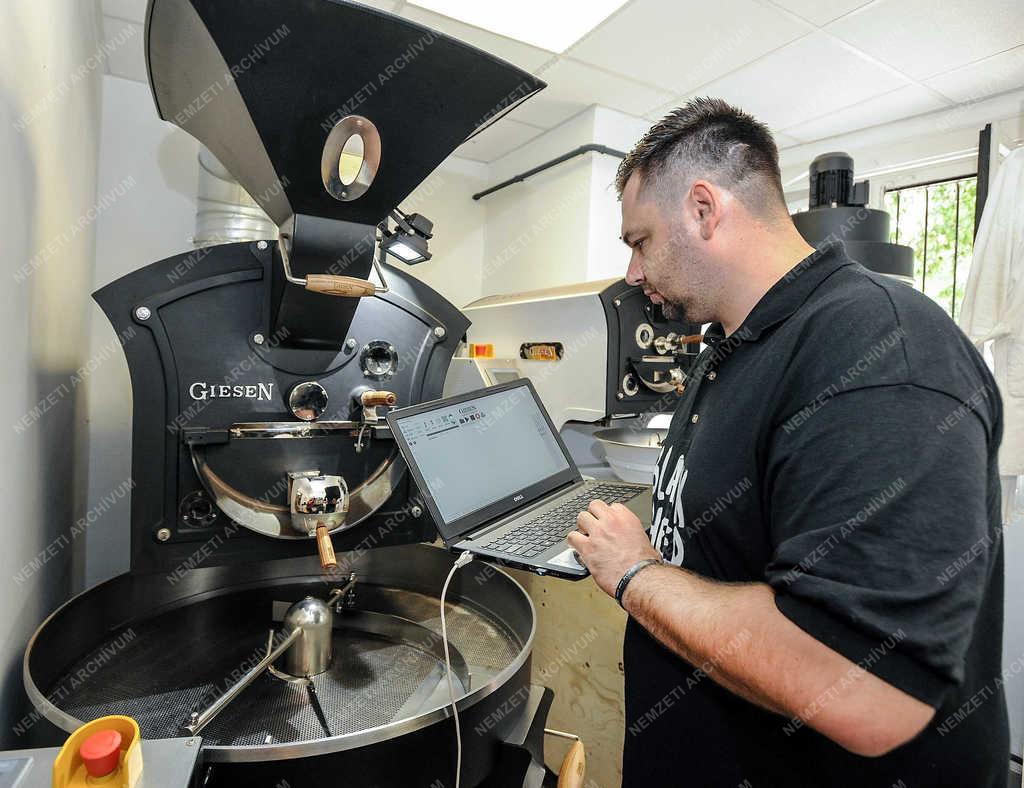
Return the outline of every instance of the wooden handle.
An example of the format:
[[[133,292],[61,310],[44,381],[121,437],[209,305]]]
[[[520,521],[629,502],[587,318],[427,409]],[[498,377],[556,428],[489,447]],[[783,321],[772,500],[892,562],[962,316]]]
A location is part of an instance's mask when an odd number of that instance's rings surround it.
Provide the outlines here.
[[[322,568],[326,570],[337,567],[337,561],[333,546],[332,540],[326,525],[318,524],[316,528],[316,538],[319,555]]]
[[[704,336],[700,334],[692,335],[682,336],[677,340],[680,346],[690,344],[703,342]]]
[[[563,760],[558,777],[557,788],[583,788],[586,768],[585,749],[582,740],[577,740],[573,744]]]
[[[395,393],[388,391],[367,391],[362,393],[360,400],[361,406],[366,407],[386,406],[393,407],[397,402],[397,397]]]
[[[311,274],[306,276],[306,289],[310,291],[329,295],[345,297],[362,297],[373,296],[376,291],[376,285],[370,281],[353,277],[322,274]]]

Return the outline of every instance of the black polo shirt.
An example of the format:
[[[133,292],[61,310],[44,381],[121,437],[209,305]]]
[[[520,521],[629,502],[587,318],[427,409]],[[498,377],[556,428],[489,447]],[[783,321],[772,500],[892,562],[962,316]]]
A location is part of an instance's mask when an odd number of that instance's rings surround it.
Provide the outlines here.
[[[762,710],[723,689],[698,669],[661,646],[631,619],[625,636],[626,719],[623,786],[637,786],[858,786],[1005,786],[1009,746],[1002,673],[1003,580],[997,451],[1001,436],[1001,405],[995,384],[981,356],[940,308],[912,288],[864,269],[834,243],[803,261],[769,291],[730,338],[714,325],[674,415],[655,477],[652,541],[671,562],[721,582],[767,582],[775,591],[778,610],[815,638],[886,681],[938,709],[934,719],[917,738],[880,759],[855,756],[803,724]],[[743,638],[719,645],[723,653],[744,647]],[[831,699],[825,695],[803,713],[811,716]]]

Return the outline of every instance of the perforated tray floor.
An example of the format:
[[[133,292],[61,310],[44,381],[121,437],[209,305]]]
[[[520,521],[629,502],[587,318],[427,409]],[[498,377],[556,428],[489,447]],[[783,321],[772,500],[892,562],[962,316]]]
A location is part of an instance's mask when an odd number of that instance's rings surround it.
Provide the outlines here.
[[[46,693],[60,709],[83,721],[112,713],[135,717],[145,738],[175,737],[192,710],[207,706],[266,653],[267,637],[272,624],[269,602],[237,594],[194,604],[124,628],[71,665],[64,677]],[[441,705],[448,698],[443,666],[434,655],[410,646],[336,625],[331,669],[313,679],[331,735],[347,734],[411,717]],[[304,687],[282,681],[265,671],[201,732],[206,743],[233,746],[310,741],[326,737]],[[476,609],[450,604],[446,609],[450,643],[462,653],[471,673],[474,687],[509,666],[522,647],[503,626]],[[391,604],[398,602],[399,614],[439,633],[437,600],[390,589]],[[277,589],[273,598],[289,601],[301,598],[304,592]]]

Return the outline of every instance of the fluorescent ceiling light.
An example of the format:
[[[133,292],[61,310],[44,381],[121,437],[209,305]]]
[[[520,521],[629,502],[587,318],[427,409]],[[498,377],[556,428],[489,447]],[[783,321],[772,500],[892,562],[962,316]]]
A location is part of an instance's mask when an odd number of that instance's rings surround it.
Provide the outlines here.
[[[940,154],[879,169],[860,173],[858,177],[862,179],[887,175],[930,166],[954,162],[966,159],[976,159],[978,148],[974,147],[946,154]]]
[[[977,146],[945,154],[939,154],[897,164],[887,167],[869,171],[859,172],[855,174],[858,181],[871,178],[935,165],[948,163],[976,157],[978,151]],[[788,189],[798,183],[808,181],[809,174],[805,171],[783,184],[784,190]]]
[[[493,0],[416,0],[415,5],[480,28],[557,53],[563,52],[586,35],[624,4],[626,0],[588,0],[584,3],[554,2],[550,0],[517,0],[513,2],[497,2]]]

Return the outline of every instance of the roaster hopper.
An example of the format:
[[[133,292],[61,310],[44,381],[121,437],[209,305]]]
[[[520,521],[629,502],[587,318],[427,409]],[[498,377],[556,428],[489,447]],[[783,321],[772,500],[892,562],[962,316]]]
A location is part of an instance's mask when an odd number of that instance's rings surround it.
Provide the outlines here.
[[[153,263],[101,289],[95,297],[122,339],[133,386],[131,571],[70,600],[41,626],[26,649],[25,688],[39,711],[65,731],[105,714],[132,714],[148,738],[179,736],[192,719],[208,785],[428,785],[453,783],[455,752],[438,618],[438,597],[452,559],[438,548],[412,544],[436,535],[386,426],[384,409],[440,397],[448,365],[470,322],[446,300],[407,272],[385,265],[379,249],[396,206],[458,145],[544,84],[496,58],[424,27],[342,0],[151,0],[145,31],[150,80],[159,114],[195,136],[216,155],[280,228],[281,237],[200,249]],[[453,672],[466,743],[461,784],[536,784],[541,756],[537,744],[551,694],[528,684],[535,611],[522,588],[498,570],[469,566],[452,583],[448,616]],[[295,603],[317,612],[322,665],[302,669],[313,624],[294,624]],[[343,160],[356,136],[361,159],[350,172]],[[239,690],[245,670],[266,663],[266,668]]]

